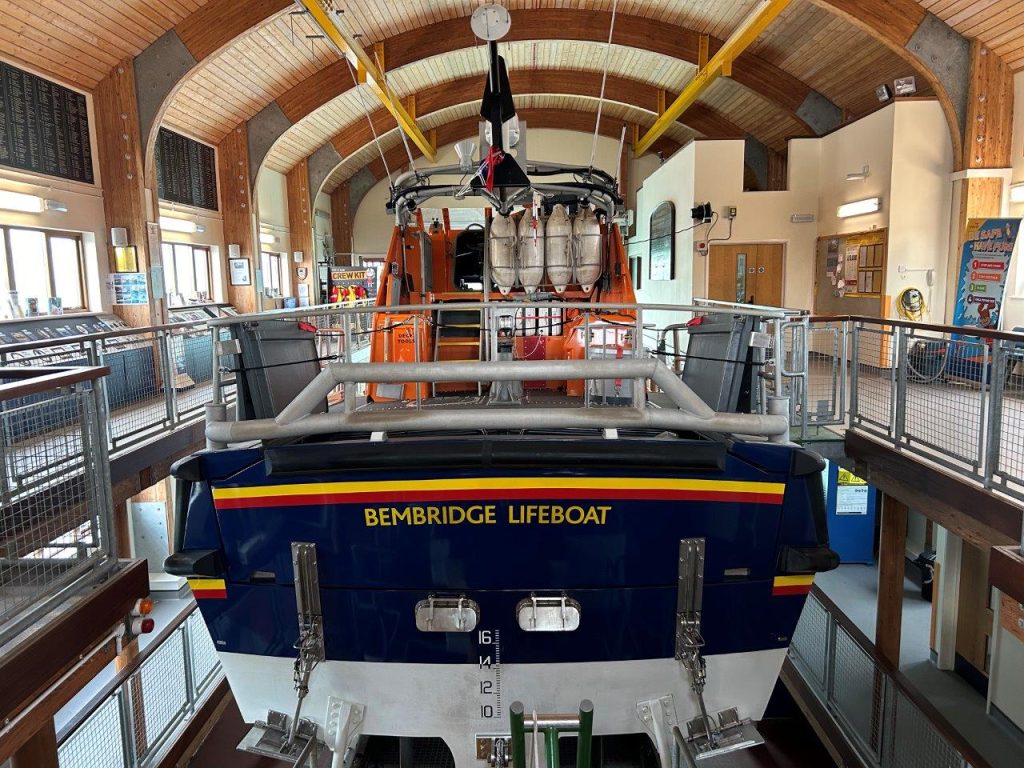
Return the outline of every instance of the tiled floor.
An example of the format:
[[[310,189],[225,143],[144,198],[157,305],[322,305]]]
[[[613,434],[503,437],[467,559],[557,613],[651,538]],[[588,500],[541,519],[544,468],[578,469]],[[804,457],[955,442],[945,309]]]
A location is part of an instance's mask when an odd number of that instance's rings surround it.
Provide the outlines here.
[[[992,768],[1020,768],[1024,763],[1024,740],[988,715],[985,710],[985,699],[955,673],[939,670],[930,659],[929,640],[931,604],[921,599],[919,587],[909,577],[905,580],[900,663],[900,669],[910,681],[989,762]],[[870,639],[874,636],[877,599],[877,571],[874,566],[858,565],[844,565],[836,570],[816,577],[816,583]]]

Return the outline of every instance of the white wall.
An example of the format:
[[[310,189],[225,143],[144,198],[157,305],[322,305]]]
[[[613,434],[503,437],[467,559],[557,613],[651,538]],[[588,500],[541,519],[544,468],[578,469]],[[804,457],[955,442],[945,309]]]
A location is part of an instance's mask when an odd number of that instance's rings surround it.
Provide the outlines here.
[[[82,233],[89,309],[96,311],[110,311],[110,305],[103,286],[109,270],[107,255],[107,236],[101,188],[99,184],[91,185],[22,173],[10,169],[0,168],[0,189],[31,194],[67,204],[68,211],[64,213],[46,211],[36,214],[0,210],[0,224],[5,224]],[[6,271],[6,265],[0,265],[0,269]]]
[[[946,117],[937,101],[909,101],[900,103],[895,111],[892,166],[889,196],[889,229],[885,295],[895,298],[904,289],[912,286],[922,290],[927,304],[926,322],[946,323],[945,288],[948,269],[949,232],[952,216],[952,182],[950,178],[954,165],[953,150]],[[928,285],[928,270],[932,270],[932,286]]]
[[[385,256],[392,234],[395,219],[384,210],[389,191],[386,178],[374,186],[361,201],[353,221],[354,258],[379,258]],[[532,161],[555,161],[564,163],[588,165],[590,161],[591,134],[555,129],[527,129],[528,153]],[[595,166],[611,173],[616,173],[618,141],[599,136]],[[444,206],[450,208],[464,207],[483,208],[486,202],[480,197],[468,197],[461,201],[448,198],[427,201],[422,204],[423,208]],[[436,165],[457,164],[458,160],[451,144],[438,151]],[[419,159],[416,167],[426,168],[431,165]],[[393,175],[401,172],[392,168]]]
[[[260,246],[264,250],[285,253],[290,253],[290,245],[287,194],[287,183],[285,175],[270,169],[265,168],[258,174],[256,203],[260,225],[260,232],[273,234],[279,239],[272,245]]]
[[[1004,330],[1024,325],[1024,246],[1023,237],[1018,239],[1017,247],[1012,258],[1013,262],[1007,285],[1007,299],[1004,305],[1001,323]],[[1024,72],[1019,72],[1014,79],[1015,89],[1012,152],[1013,165],[1011,178],[1013,183],[1024,183]],[[1024,217],[1024,202],[1009,205],[1009,215],[1015,217]]]
[[[785,244],[783,303],[790,308],[813,309],[816,238],[890,227],[887,295],[911,284],[926,288],[924,272],[897,273],[897,266],[935,270],[936,297],[940,297],[947,256],[951,193],[952,147],[942,109],[935,100],[898,101],[820,139],[799,139],[789,142],[788,190],[771,192],[743,192],[743,141],[696,141],[686,146],[646,179],[638,195],[637,230],[630,253],[643,252],[647,275],[648,229],[650,214],[666,199],[676,204],[676,230],[690,226],[689,209],[695,202],[709,201],[720,214],[727,205],[738,208],[729,243],[776,242]],[[707,227],[677,234],[676,279],[670,282],[643,281],[638,297],[643,302],[689,303],[693,297],[707,296],[707,257],[693,253],[693,243],[706,238]],[[883,198],[879,213],[840,220],[836,210],[841,204],[875,196]],[[818,223],[793,224],[792,214],[815,213]],[[728,222],[721,220],[711,234],[711,241],[728,236]],[[847,174],[862,171],[866,165],[869,172],[865,180],[847,181]]]

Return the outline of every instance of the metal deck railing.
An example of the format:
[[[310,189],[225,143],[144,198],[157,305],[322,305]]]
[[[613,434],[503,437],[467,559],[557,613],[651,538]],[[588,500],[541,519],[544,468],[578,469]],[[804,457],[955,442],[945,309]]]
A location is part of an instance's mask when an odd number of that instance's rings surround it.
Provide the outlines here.
[[[0,646],[79,591],[108,574],[116,563],[116,543],[111,511],[109,469],[103,432],[107,413],[97,385],[108,369],[102,367],[28,368],[0,367]]]
[[[812,318],[810,326],[809,387],[808,412],[829,414],[833,403],[847,403],[847,407],[835,410],[835,418],[818,421],[866,434],[918,459],[950,470],[984,488],[1024,501],[1024,334],[853,316]]]
[[[199,612],[194,605],[174,623],[162,629],[161,636],[144,649],[131,668],[118,675],[108,687],[109,691],[98,697],[58,734],[58,756],[60,768],[145,768],[160,764],[167,750],[181,734],[224,676],[212,640]]]
[[[836,722],[864,764],[878,768],[989,768],[989,764],[959,734],[944,716],[919,694],[897,669],[880,657],[872,644],[818,587],[808,597],[789,649],[790,659],[819,702]]]

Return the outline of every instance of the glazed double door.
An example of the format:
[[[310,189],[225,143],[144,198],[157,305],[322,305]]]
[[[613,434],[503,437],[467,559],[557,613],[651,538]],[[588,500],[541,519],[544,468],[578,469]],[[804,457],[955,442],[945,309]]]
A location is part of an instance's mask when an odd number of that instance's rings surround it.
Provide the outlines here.
[[[783,297],[783,279],[784,245],[780,243],[736,244],[714,245],[710,248],[708,268],[708,297],[715,300],[771,306],[781,306]]]

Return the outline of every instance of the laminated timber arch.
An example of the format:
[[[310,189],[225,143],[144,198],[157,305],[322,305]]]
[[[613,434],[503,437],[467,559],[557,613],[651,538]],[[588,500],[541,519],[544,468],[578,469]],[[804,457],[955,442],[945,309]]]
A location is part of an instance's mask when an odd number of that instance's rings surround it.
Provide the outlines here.
[[[745,53],[737,60],[733,79],[793,118],[803,127],[804,135],[819,135],[835,128],[841,119],[841,110],[825,97],[788,72],[751,53]],[[606,12],[543,8],[517,15],[516,22],[502,42],[543,41],[557,40],[594,42],[606,40],[611,16]],[[387,71],[457,50],[476,47],[478,43],[464,17],[445,20],[404,32],[387,39],[378,44]],[[645,17],[618,14],[612,44],[658,53],[696,65],[700,56],[700,34],[693,30]],[[281,117],[294,124],[351,87],[351,76],[346,62],[338,60],[275,99]],[[723,42],[711,37],[708,47],[712,55]]]
[[[601,74],[597,72],[559,69],[539,69],[535,70],[513,70],[509,76],[513,93],[517,96],[540,95],[562,95],[598,99],[601,88]],[[340,161],[373,141],[373,135],[386,133],[395,127],[394,119],[385,108],[370,113],[373,130],[364,116],[338,128],[338,133],[307,158],[312,165],[324,165],[314,160],[314,156],[323,154],[330,158],[332,148]],[[448,108],[477,101],[481,91],[481,76],[475,74],[427,88],[415,93],[416,112],[420,118]],[[649,113],[652,121],[657,117],[660,89],[644,81],[609,75],[605,87],[605,100],[619,103]],[[679,123],[701,135],[717,138],[745,138],[746,132],[716,111],[702,105],[695,105]],[[655,149],[670,155],[679,146],[673,140],[656,145]],[[593,123],[583,131],[593,132]],[[258,177],[262,164],[253,178]]]

